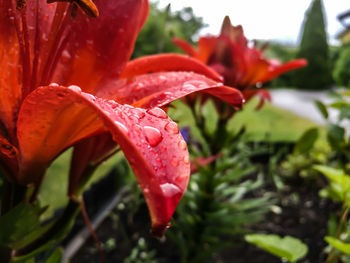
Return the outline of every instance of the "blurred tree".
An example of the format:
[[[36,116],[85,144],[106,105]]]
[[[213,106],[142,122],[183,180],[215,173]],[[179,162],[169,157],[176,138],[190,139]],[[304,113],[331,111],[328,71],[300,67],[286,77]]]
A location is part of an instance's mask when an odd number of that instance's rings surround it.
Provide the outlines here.
[[[138,57],[144,55],[169,52],[177,52],[181,51],[172,43],[172,39],[174,36],[185,39],[190,42],[193,43],[195,37],[199,30],[205,26],[201,17],[196,17],[191,7],[186,7],[179,11],[171,12],[170,4],[164,10],[158,9],[158,3],[151,3],[150,13],[147,21],[144,27],[140,33],[136,41],[133,57]]]
[[[350,43],[346,45],[342,46],[340,52],[339,57],[336,62],[335,65],[333,72],[333,76],[336,83],[337,84],[341,86],[350,87]]]
[[[321,0],[314,0],[311,4],[306,14],[304,22],[302,37],[297,57],[307,59],[309,63],[307,67],[297,70],[294,76],[296,86],[303,89],[324,89],[329,87],[332,83],[331,68],[329,56],[329,49],[328,45],[323,12],[323,8]]]

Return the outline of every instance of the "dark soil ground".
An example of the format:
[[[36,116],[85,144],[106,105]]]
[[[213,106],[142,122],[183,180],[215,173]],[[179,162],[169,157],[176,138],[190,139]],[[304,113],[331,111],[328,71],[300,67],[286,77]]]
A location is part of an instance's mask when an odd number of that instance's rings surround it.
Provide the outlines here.
[[[254,225],[246,227],[248,231],[262,233],[277,234],[283,236],[288,235],[299,238],[308,245],[309,249],[307,257],[299,262],[304,263],[311,263],[324,262],[325,254],[322,252],[326,245],[323,239],[327,232],[327,225],[329,217],[331,211],[335,212],[339,210],[339,207],[330,201],[320,199],[318,195],[319,188],[320,183],[314,181],[307,183],[301,179],[295,179],[287,184],[288,186],[283,191],[279,193],[277,206],[281,208],[281,213],[268,213],[264,221]],[[134,213],[127,212],[129,209],[120,209],[124,206],[129,206],[126,202],[112,213],[97,230],[97,234],[104,246],[106,262],[111,262],[115,263],[122,262],[127,258],[131,258],[136,255],[143,260],[126,262],[154,262],[146,260],[147,256],[151,258],[155,250],[157,262],[171,263],[180,262],[180,257],[179,250],[168,240],[159,240],[152,237],[149,233],[149,220],[147,210],[145,205],[141,205],[140,209]],[[240,246],[236,244],[231,247],[213,255],[213,259],[208,259],[208,262],[229,263],[227,262],[242,263],[276,263],[281,262],[281,260],[251,245],[244,242],[240,242]],[[70,262],[75,263],[82,263],[99,262],[98,252],[91,237]],[[139,246],[136,250],[137,244],[141,237],[145,239],[147,248]],[[262,193],[271,189],[261,189]]]

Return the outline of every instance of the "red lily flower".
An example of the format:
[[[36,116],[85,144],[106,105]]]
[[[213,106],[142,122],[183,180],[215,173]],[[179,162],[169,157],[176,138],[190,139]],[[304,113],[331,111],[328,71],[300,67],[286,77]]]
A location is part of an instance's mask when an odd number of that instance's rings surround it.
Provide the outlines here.
[[[45,0],[31,1],[17,10],[12,0],[1,0],[0,5],[0,63],[1,68],[0,105],[0,162],[7,180],[20,184],[33,184],[38,188],[48,166],[63,150],[75,145],[70,178],[70,195],[74,195],[88,165],[92,162],[96,165],[113,147],[112,140],[120,146],[131,166],[142,188],[151,213],[152,225],[155,234],[162,234],[186,188],[190,172],[190,164],[186,144],[179,133],[177,125],[159,107],[193,92],[202,91],[225,100],[237,107],[242,104],[242,97],[239,91],[222,85],[219,76],[212,70],[196,60],[177,55],[164,55],[147,57],[129,62],[135,39],[146,19],[149,7],[147,0],[99,0],[93,1],[99,11],[91,11],[89,6],[78,6],[92,17],[99,13],[99,18],[91,18],[73,10],[77,8],[74,2],[46,4]]]
[[[298,59],[282,64],[276,60],[270,60],[265,58],[262,52],[263,48],[259,50],[255,47],[250,47],[247,40],[244,35],[242,26],[233,26],[230,21],[229,17],[225,17],[219,37],[208,36],[210,37],[200,37],[198,44],[198,49],[196,49],[183,40],[179,39],[173,39],[174,43],[182,49],[187,54],[205,63],[211,67],[224,77],[224,84],[232,87],[236,87],[243,92],[244,96],[247,100],[252,97],[252,93],[262,95],[262,99],[271,99],[267,91],[255,90],[250,89],[257,85],[271,80],[288,71],[296,69],[307,65],[307,61],[303,59]]]

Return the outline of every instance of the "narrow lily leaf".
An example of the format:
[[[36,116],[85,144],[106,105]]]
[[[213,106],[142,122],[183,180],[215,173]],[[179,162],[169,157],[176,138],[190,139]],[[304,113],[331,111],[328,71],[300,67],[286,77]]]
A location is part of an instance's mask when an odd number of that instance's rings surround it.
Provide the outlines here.
[[[110,99],[114,99],[121,103],[125,103],[144,108],[155,107],[161,107],[175,100],[194,92],[203,92],[217,97],[229,103],[235,107],[241,107],[243,100],[241,93],[236,89],[230,87],[222,86],[222,84],[195,73],[189,72],[161,72],[137,76],[133,78],[123,79],[114,82],[112,86],[106,87],[97,94],[98,96]]]
[[[315,143],[319,135],[318,130],[318,128],[311,128],[306,131],[303,134],[298,140],[295,145],[294,149],[294,153],[298,154],[302,154],[307,152],[311,150]]]
[[[331,245],[331,246],[344,253],[348,255],[350,255],[350,244],[348,243],[346,243],[340,240],[330,236],[326,236],[325,239],[327,243]]]
[[[39,215],[36,209],[32,205],[28,204],[20,204],[14,208],[4,215],[0,217],[0,244],[5,245],[11,247],[16,244],[17,241],[24,239],[28,235],[39,228]]]
[[[128,78],[143,74],[158,72],[169,71],[191,71],[200,74],[217,81],[221,81],[223,79],[215,71],[211,69],[201,62],[195,59],[186,56],[175,54],[162,54],[156,55],[144,56],[129,62],[126,66],[121,75],[120,78]]]
[[[190,163],[186,144],[179,132],[178,126],[168,118],[165,112],[158,108],[154,108],[147,111],[127,105],[122,105],[113,101],[97,98],[91,95],[80,91],[79,87],[73,86],[68,88],[57,86],[40,87],[30,94],[23,103],[18,120],[18,137],[22,155],[21,157],[22,181],[27,182],[36,179],[28,177],[36,174],[36,169],[46,165],[58,154],[64,149],[82,139],[108,130],[112,135],[114,141],[118,143],[129,162],[143,190],[151,214],[152,226],[155,235],[162,236],[171,217],[187,186],[190,172]]]
[[[318,100],[314,100],[314,102],[319,111],[326,120],[328,117],[328,112],[327,108],[324,103]]]

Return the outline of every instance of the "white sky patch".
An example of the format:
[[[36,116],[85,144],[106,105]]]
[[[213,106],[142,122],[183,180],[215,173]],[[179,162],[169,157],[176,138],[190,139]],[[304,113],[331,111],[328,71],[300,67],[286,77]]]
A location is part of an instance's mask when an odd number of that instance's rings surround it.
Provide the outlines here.
[[[220,30],[222,21],[225,15],[229,15],[233,25],[241,24],[248,39],[253,39],[276,40],[283,43],[296,44],[299,39],[300,29],[304,19],[304,14],[312,0],[217,0],[213,1],[209,0],[158,0],[159,6],[163,8],[170,3],[173,11],[182,9],[184,7],[191,6],[197,16],[201,16],[209,26],[203,29],[200,34],[218,34]],[[342,12],[350,10],[350,0],[323,0],[323,3],[326,15],[326,24],[329,39],[331,43],[336,43],[335,36],[344,29],[336,17]],[[151,0],[153,3],[157,0]]]

